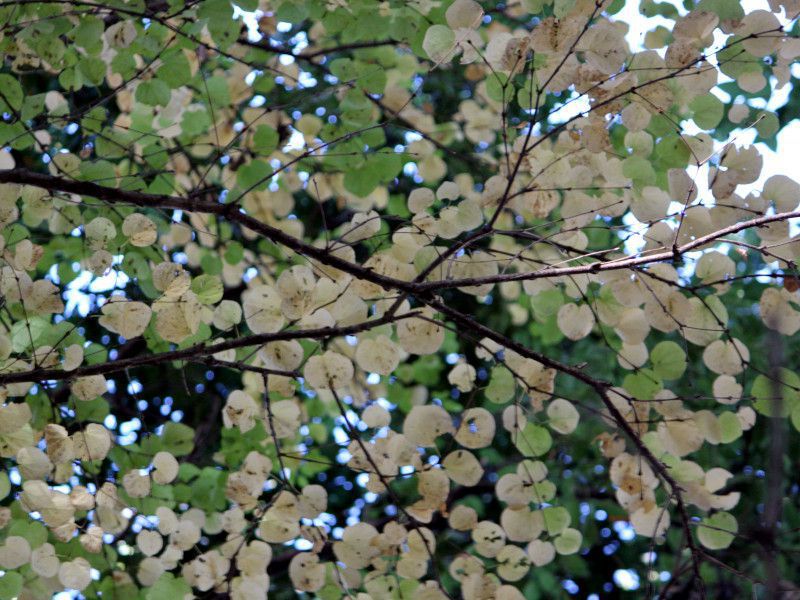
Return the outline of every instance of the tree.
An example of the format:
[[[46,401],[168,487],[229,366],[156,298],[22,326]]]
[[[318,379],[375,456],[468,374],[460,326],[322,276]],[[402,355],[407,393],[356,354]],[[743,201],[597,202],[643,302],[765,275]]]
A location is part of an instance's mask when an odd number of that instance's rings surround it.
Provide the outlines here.
[[[800,315],[797,226],[800,184],[787,175],[760,176],[764,159],[742,136],[775,148],[777,133],[798,113],[798,97],[775,109],[775,91],[792,84],[800,48],[797,0],[777,0],[749,13],[736,0],[686,0],[681,6],[642,0],[640,14],[662,18],[632,47],[621,0],[422,1],[318,0],[83,1],[21,0],[0,3],[3,61],[0,81],[0,430],[0,598],[43,598],[67,589],[89,598],[406,598],[540,598],[635,593],[652,597],[795,597],[800,507],[795,473],[800,423],[800,379],[795,371]]]

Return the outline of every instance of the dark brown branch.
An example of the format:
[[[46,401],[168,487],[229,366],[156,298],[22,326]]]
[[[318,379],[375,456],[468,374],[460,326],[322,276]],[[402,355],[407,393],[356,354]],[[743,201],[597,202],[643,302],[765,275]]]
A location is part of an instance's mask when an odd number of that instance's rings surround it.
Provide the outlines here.
[[[11,383],[71,380],[80,377],[95,375],[103,375],[128,369],[178,360],[195,360],[201,357],[211,356],[219,352],[232,349],[265,344],[276,341],[298,339],[322,339],[339,336],[356,334],[387,323],[413,316],[417,313],[411,312],[402,315],[383,317],[344,327],[330,327],[300,330],[287,330],[273,333],[252,335],[209,345],[199,344],[180,350],[141,356],[80,367],[72,371],[65,371],[58,369],[37,369],[0,375],[0,386]],[[231,365],[223,361],[219,361],[226,367]],[[235,368],[241,368],[238,364],[234,363]]]

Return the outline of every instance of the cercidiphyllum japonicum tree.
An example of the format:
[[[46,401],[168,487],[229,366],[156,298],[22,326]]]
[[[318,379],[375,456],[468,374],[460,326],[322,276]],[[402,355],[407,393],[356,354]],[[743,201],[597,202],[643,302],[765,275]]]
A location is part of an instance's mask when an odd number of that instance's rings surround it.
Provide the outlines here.
[[[800,105],[797,95],[775,112],[762,108],[790,83],[800,47],[797,0],[775,0],[747,12],[736,0],[640,4],[642,14],[663,18],[631,49],[620,2],[524,0],[513,2],[363,0],[35,1],[0,2],[0,257],[0,599],[47,597],[71,589],[86,597],[158,600],[195,597],[445,598],[538,598],[570,593],[609,595],[616,585],[647,596],[732,598],[796,594],[800,521],[796,478],[800,393],[796,364],[800,312],[796,266],[800,186],[788,176],[761,177],[762,155],[741,137],[771,145]]]

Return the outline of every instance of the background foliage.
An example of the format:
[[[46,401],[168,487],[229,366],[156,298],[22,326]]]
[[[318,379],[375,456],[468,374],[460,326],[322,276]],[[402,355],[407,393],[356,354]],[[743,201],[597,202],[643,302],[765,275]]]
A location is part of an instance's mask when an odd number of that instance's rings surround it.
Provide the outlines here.
[[[57,593],[150,600],[183,597],[457,598],[646,597],[793,597],[800,527],[795,469],[800,421],[796,223],[800,186],[790,175],[759,179],[763,158],[740,135],[775,148],[777,133],[799,115],[797,96],[774,108],[777,92],[796,83],[800,3],[775,1],[753,11],[732,0],[640,3],[641,15],[662,17],[635,49],[628,44],[623,1],[524,0],[520,2],[327,0],[85,2],[66,0],[0,2],[0,155],[0,558],[0,598],[45,598]]]

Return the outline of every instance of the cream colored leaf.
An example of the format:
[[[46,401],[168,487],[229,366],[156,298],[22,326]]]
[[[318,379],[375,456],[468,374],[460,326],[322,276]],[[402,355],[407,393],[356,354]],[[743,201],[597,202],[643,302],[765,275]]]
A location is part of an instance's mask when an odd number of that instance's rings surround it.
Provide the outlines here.
[[[422,47],[430,59],[436,63],[441,63],[451,60],[454,54],[456,46],[456,38],[453,30],[446,26],[440,25],[432,25],[427,30],[423,40]]]
[[[156,531],[143,529],[136,535],[136,544],[140,551],[146,556],[153,556],[160,552],[163,546],[163,537]]]
[[[436,405],[426,405],[424,406],[414,406],[406,417],[403,426],[403,434],[416,445],[424,447],[431,447],[435,445],[435,439],[441,435],[456,433],[450,416],[444,409]]]
[[[534,540],[527,547],[526,551],[532,562],[537,567],[549,564],[555,558],[556,552],[554,545],[550,541]]]
[[[7,537],[4,543],[0,548],[0,566],[4,569],[16,569],[24,565],[28,564],[31,558],[31,546],[27,539],[16,535],[12,535]]]
[[[233,300],[224,299],[214,308],[213,319],[213,324],[216,328],[224,331],[230,329],[241,322],[243,310],[241,306]]]
[[[260,411],[259,407],[251,396],[246,392],[239,390],[234,390],[228,397],[222,413],[225,427],[236,427],[243,433],[247,432],[255,426],[255,420]]]
[[[448,518],[448,522],[451,527],[458,531],[470,531],[477,523],[477,513],[474,508],[464,505],[459,505],[452,509]]]
[[[31,567],[39,576],[49,578],[54,577],[58,574],[60,562],[56,555],[54,546],[48,542],[32,550],[30,563]]]
[[[527,575],[530,568],[530,559],[520,547],[512,545],[507,545],[500,550],[495,559],[497,562],[497,574],[506,581],[518,581]]]
[[[445,16],[448,25],[455,30],[462,28],[475,28],[480,24],[483,16],[483,10],[480,5],[474,0],[455,0],[446,11]]]
[[[435,201],[434,192],[428,188],[416,188],[409,194],[408,201],[408,210],[415,214],[420,213],[432,205]]]
[[[352,381],[354,374],[353,364],[348,358],[336,352],[329,350],[321,355],[312,356],[306,363],[303,374],[308,384],[317,389],[341,389]]]
[[[456,441],[464,447],[473,449],[482,448],[489,446],[494,438],[496,427],[494,416],[488,410],[481,408],[470,408],[462,413],[462,419],[458,429],[455,434]]]
[[[348,225],[344,229],[341,240],[347,243],[351,244],[374,237],[380,231],[381,223],[382,222],[377,212],[373,210],[365,213],[361,212],[355,214]]]
[[[62,368],[66,371],[72,371],[78,368],[83,363],[84,355],[83,347],[78,344],[72,344],[64,348]]]
[[[400,359],[400,350],[386,335],[381,335],[375,338],[366,338],[361,340],[357,346],[355,358],[359,367],[368,372],[373,372],[382,375],[390,375],[395,369],[399,363]]]
[[[734,338],[731,340],[717,340],[708,345],[705,349],[703,355],[703,360],[710,370],[721,375],[735,375],[742,372],[749,361],[750,355],[748,348],[739,340]]]
[[[646,537],[659,537],[665,534],[670,524],[669,514],[667,510],[653,503],[649,503],[647,506],[643,506],[635,511],[630,515],[631,524],[638,535]]]
[[[568,303],[559,308],[557,317],[558,327],[566,337],[572,340],[579,340],[587,336],[591,331],[594,325],[594,316],[589,306],[585,304],[580,305]]]
[[[92,461],[101,460],[105,458],[111,448],[112,441],[110,433],[103,425],[93,423],[89,423],[83,431],[77,432],[72,436],[76,455],[78,459]]]
[[[136,247],[144,247],[149,246],[155,243],[158,237],[156,225],[147,217],[138,213],[132,213],[125,218],[122,225],[122,231],[125,236],[128,237],[131,244]]]
[[[478,460],[471,452],[464,450],[456,450],[447,455],[443,460],[442,464],[448,476],[457,484],[470,487],[475,486],[482,478],[484,471]]]
[[[482,556],[488,558],[495,558],[505,545],[506,537],[504,530],[497,524],[491,521],[484,520],[478,523],[472,531],[472,538],[475,544],[475,550]]]
[[[71,561],[61,563],[58,573],[58,581],[66,588],[80,591],[86,588],[91,582],[91,564],[85,559],[80,557]]]
[[[137,469],[132,469],[125,474],[122,479],[123,486],[128,495],[134,498],[143,498],[149,495],[151,490],[151,482],[150,477],[147,473],[142,473]]]
[[[573,404],[566,400],[558,398],[549,403],[547,410],[547,415],[549,419],[549,426],[554,430],[562,434],[568,434],[573,432],[577,426],[580,416]]]
[[[433,320],[433,314],[429,311],[422,311],[426,319],[416,317],[406,318],[397,323],[397,333],[399,344],[406,352],[413,354],[426,355],[435,353],[441,346],[444,340],[445,329]]]
[[[302,552],[295,555],[291,560],[289,564],[289,576],[295,589],[304,592],[312,593],[321,589],[325,582],[325,566],[319,562],[319,557],[315,554],[307,552]]]
[[[141,302],[127,301],[116,295],[100,309],[103,314],[99,320],[101,326],[128,339],[132,339],[143,334],[149,323],[152,312],[149,306]]]
[[[386,427],[391,423],[391,414],[382,406],[378,404],[372,404],[365,409],[361,416],[362,421],[369,427],[374,428]]]
[[[102,375],[91,375],[93,376],[82,377],[76,380],[71,386],[71,391],[79,400],[86,401],[90,401],[104,394],[107,390],[107,383],[105,379]]]
[[[280,295],[273,287],[266,285],[259,285],[248,290],[242,294],[242,302],[244,317],[248,326],[254,334],[272,333],[281,329],[286,321],[281,308],[282,300]]]
[[[310,313],[313,308],[314,294],[316,282],[313,272],[309,267],[302,265],[295,265],[283,271],[279,277],[276,285],[276,289],[281,299],[281,310],[284,316],[291,320],[298,320]]]
[[[464,362],[459,362],[448,374],[448,382],[452,385],[456,386],[459,391],[464,392],[469,392],[474,388],[477,371],[472,365]]]
[[[180,465],[176,459],[171,453],[164,451],[160,451],[155,454],[152,462],[154,469],[152,473],[153,481],[159,484],[164,485],[171,483],[177,477]]]

